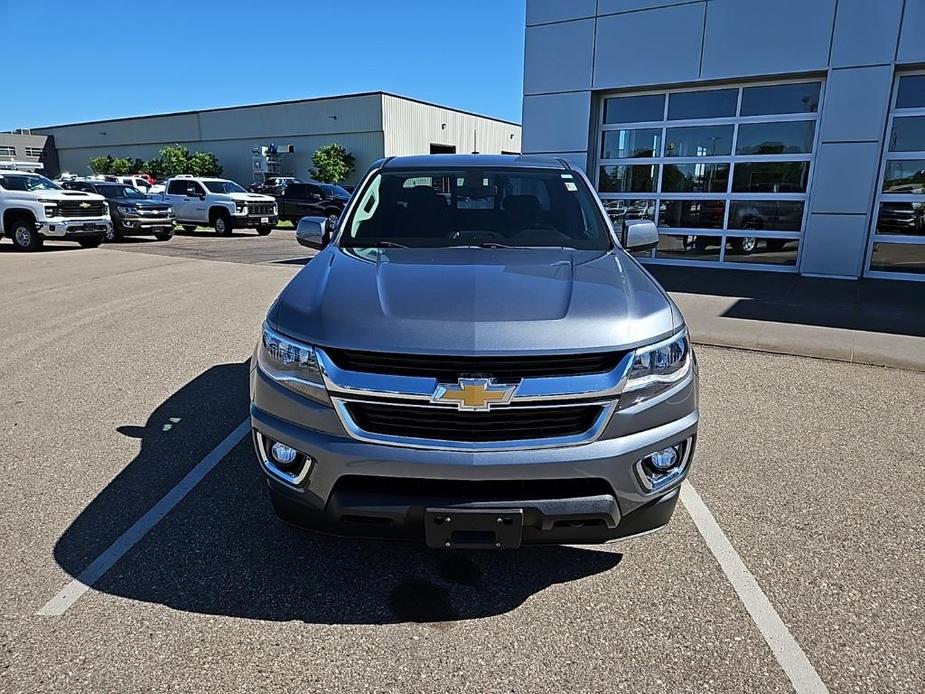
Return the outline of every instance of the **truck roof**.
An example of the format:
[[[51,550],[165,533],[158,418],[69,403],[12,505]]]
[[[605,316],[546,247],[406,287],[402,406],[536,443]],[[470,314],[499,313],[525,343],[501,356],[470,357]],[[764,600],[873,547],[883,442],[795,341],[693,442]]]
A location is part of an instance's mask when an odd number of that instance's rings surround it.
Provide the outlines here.
[[[491,168],[521,168],[570,169],[569,165],[563,160],[553,156],[531,155],[462,154],[439,154],[435,155],[421,155],[399,156],[389,158],[384,161],[382,168],[387,169],[409,168],[414,169],[443,168],[476,168],[480,167]]]

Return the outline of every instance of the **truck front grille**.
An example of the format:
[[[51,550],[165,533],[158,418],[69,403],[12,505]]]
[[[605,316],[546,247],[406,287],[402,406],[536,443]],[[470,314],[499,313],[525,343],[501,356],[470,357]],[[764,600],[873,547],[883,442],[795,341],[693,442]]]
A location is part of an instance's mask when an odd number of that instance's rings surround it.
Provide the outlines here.
[[[583,435],[593,428],[604,408],[600,404],[545,407],[504,407],[485,412],[464,412],[444,407],[399,405],[390,403],[350,402],[347,406],[350,416],[361,429],[372,434],[429,440],[474,443],[533,440]]]
[[[248,214],[253,215],[272,215],[274,212],[274,205],[271,203],[255,203],[249,202],[247,204]]]
[[[624,352],[613,352],[558,355],[481,357],[465,356],[442,356],[369,352],[327,348],[326,353],[337,366],[345,370],[371,373],[435,378],[442,382],[452,382],[462,376],[491,376],[498,382],[513,383],[525,378],[562,377],[606,373],[614,369],[624,356]]]
[[[104,215],[105,206],[102,201],[95,201],[79,199],[73,200],[65,200],[57,203],[58,211],[59,216],[68,218],[79,217],[98,217]]]

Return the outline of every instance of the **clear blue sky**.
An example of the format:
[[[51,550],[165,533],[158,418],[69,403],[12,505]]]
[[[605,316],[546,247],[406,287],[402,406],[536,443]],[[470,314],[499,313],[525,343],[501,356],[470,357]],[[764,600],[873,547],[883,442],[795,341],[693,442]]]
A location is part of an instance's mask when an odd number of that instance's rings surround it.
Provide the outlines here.
[[[134,2],[55,0],[51,2],[0,0],[0,24],[9,43],[0,107],[0,130],[118,117],[367,91],[382,90],[519,122],[521,113],[525,0],[205,0]]]

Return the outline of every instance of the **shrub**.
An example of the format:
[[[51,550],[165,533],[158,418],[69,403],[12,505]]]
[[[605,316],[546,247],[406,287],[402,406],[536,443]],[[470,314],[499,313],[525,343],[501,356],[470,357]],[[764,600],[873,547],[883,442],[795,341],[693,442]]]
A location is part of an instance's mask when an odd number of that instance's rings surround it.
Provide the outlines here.
[[[314,153],[312,160],[314,167],[311,172],[313,178],[319,181],[329,183],[339,183],[345,181],[353,173],[355,165],[355,159],[344,147],[336,143],[332,143],[321,148]]]

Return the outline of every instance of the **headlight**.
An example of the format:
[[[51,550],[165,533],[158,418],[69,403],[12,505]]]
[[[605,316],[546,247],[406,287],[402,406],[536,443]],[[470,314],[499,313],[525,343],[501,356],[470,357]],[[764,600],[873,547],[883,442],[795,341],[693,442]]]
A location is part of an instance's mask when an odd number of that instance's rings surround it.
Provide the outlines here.
[[[257,354],[259,367],[268,377],[283,386],[300,394],[327,405],[331,405],[313,347],[293,341],[281,335],[264,324],[260,343]]]
[[[235,207],[236,213],[243,213],[246,209],[246,204],[242,202],[235,202]]]
[[[138,216],[138,208],[134,207],[126,206],[118,206],[117,209],[120,214],[131,216]]]
[[[167,217],[174,216],[174,210],[172,207],[168,206],[167,209]]]
[[[45,216],[48,218],[52,218],[57,217],[57,207],[53,205],[46,205],[44,208]]]
[[[665,341],[637,349],[635,353],[633,363],[629,371],[624,392],[638,392],[629,404],[633,404],[652,396],[684,378],[691,370],[692,358],[688,335],[686,328],[679,333]]]

